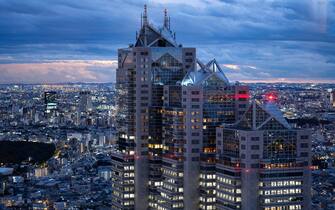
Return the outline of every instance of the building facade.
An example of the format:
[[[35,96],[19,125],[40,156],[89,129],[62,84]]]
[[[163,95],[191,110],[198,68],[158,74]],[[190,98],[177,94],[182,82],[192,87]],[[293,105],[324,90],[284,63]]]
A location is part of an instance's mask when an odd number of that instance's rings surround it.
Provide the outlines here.
[[[205,65],[198,61],[198,68],[187,73],[180,84],[179,100],[181,100],[175,108],[174,114],[178,113],[177,117],[183,120],[175,120],[170,124],[165,122],[165,127],[179,128],[177,132],[183,134],[183,136],[177,136],[183,140],[171,147],[168,140],[172,141],[163,137],[163,148],[165,148],[163,163],[163,174],[167,173],[171,173],[172,168],[178,169],[176,180],[168,176],[164,177],[161,193],[162,199],[162,204],[161,209],[215,209],[216,198],[215,179],[216,128],[223,123],[232,123],[239,119],[246,110],[249,99],[249,92],[248,87],[238,84],[231,84],[226,77],[223,71],[214,59]],[[164,205],[164,196],[169,198],[168,205]],[[178,183],[178,189],[170,183]],[[181,200],[180,204],[176,204],[176,199]],[[173,142],[177,138],[172,138]]]
[[[170,20],[165,9],[163,26],[158,28],[149,23],[146,6],[141,21],[141,29],[136,35],[136,43],[118,51],[117,89],[117,117],[118,137],[116,146],[112,153],[112,179],[113,183],[112,196],[113,209],[136,209],[140,210],[153,209],[165,210],[172,209],[277,209],[298,209],[307,206],[309,179],[309,135],[304,131],[291,129],[278,110],[271,106],[264,108],[260,105],[250,105],[249,87],[238,83],[230,83],[220,66],[215,59],[205,64],[196,58],[196,48],[186,48],[176,42],[176,37],[170,28]],[[256,152],[250,157],[242,149],[241,145],[252,144],[253,152],[256,147],[251,140],[251,136],[259,138]],[[288,196],[292,187],[298,196]],[[295,183],[287,188],[272,189],[273,185],[284,187]],[[247,139],[245,144],[241,144],[240,135]],[[298,177],[291,178],[291,174]],[[255,108],[259,112],[253,112]]]
[[[310,159],[311,153],[311,148],[310,135],[309,131],[292,129],[282,115],[279,109],[273,103],[261,104],[260,102],[254,101],[249,107],[242,119],[231,125],[226,124],[217,128],[217,153],[216,176],[216,190],[217,188],[216,201],[217,209],[228,210],[236,209],[249,210],[283,210],[310,209],[311,193]]]

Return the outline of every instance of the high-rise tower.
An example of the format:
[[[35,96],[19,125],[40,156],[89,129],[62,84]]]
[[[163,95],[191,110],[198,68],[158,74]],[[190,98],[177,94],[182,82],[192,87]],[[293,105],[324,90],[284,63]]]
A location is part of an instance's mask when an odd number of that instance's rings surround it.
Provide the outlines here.
[[[198,61],[198,67],[187,73],[179,85],[175,86],[164,86],[164,106],[163,111],[164,115],[163,128],[163,146],[164,150],[162,168],[163,174],[162,185],[159,189],[160,193],[160,198],[158,201],[159,209],[215,209],[216,200],[215,195],[216,191],[215,186],[216,182],[215,175],[216,133],[216,127],[224,123],[233,123],[241,117],[246,110],[249,99],[249,92],[248,87],[238,84],[231,84],[226,77],[222,69],[214,59],[209,62],[205,65]]]
[[[57,109],[57,92],[53,91],[48,91],[44,93],[44,100],[45,108],[45,112],[48,113],[52,112],[52,111]]]
[[[169,17],[165,9],[163,27],[156,28],[148,20],[146,5],[141,20],[141,29],[136,35],[136,43],[118,51],[117,94],[118,114],[117,118],[118,136],[117,146],[112,153],[113,178],[112,201],[113,209],[136,209],[140,210],[153,209],[165,210],[176,209],[258,209],[291,209],[308,208],[309,184],[310,145],[308,132],[291,128],[276,107],[271,105],[250,104],[249,90],[248,86],[229,82],[223,70],[215,59],[205,64],[196,59],[196,49],[183,47],[176,42],[175,35],[171,30]]]
[[[117,76],[117,84],[119,115],[118,119],[119,135],[118,146],[117,150],[123,163],[127,157],[127,163],[134,162],[135,170],[135,209],[157,208],[157,204],[156,200],[159,193],[157,189],[162,183],[162,174],[161,170],[162,156],[162,117],[163,95],[164,85],[174,85],[181,81],[187,72],[194,68],[196,52],[194,48],[184,48],[176,42],[175,35],[171,30],[168,16],[166,9],[164,12],[164,23],[162,27],[156,28],[149,22],[148,17],[147,8],[145,5],[143,15],[141,21],[141,29],[137,35],[135,44],[125,49],[119,49]],[[123,195],[121,187],[113,193]],[[115,165],[121,167],[120,161],[115,161]],[[112,199],[116,202],[121,199],[116,196]],[[122,178],[114,177],[122,183]],[[120,172],[121,175],[126,172]]]
[[[91,96],[92,98],[90,91],[82,91],[78,94],[80,95],[79,107],[79,111],[81,112],[85,112],[92,111],[93,107],[92,106],[92,100]]]
[[[332,109],[334,109],[335,107],[335,90],[331,90],[331,92],[329,94],[330,97],[328,98],[330,99],[329,104],[331,106],[328,106]]]

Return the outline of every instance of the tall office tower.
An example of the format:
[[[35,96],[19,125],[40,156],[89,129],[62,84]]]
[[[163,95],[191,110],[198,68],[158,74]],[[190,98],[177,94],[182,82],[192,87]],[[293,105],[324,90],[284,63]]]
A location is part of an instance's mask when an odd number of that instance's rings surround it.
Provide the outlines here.
[[[237,84],[230,84],[220,67],[214,59],[205,65],[198,61],[199,69],[189,71],[179,85],[169,86],[164,86],[163,129],[163,148],[164,148],[162,169],[163,173],[162,186],[159,188],[160,196],[158,200],[158,209],[215,209],[215,204],[216,200],[215,195],[215,173],[216,127],[224,123],[233,123],[243,115],[247,108],[249,97],[248,87]]]
[[[44,93],[44,98],[45,112],[47,113],[51,113],[52,111],[57,109],[57,92],[53,91],[48,91]]]
[[[311,157],[310,150],[311,145],[310,132],[307,130],[299,130],[292,128],[287,122],[280,111],[275,104],[270,102],[263,104],[254,100],[242,118],[242,119],[233,124],[225,124],[217,128],[217,145],[216,184],[216,195],[217,209],[228,210],[238,209],[247,210],[291,210],[302,209],[306,210],[310,209],[310,200],[311,180],[309,167],[311,163]]]
[[[330,108],[335,108],[335,90],[331,90],[330,94],[329,92],[330,96]]]
[[[130,208],[140,209],[157,208],[157,198],[159,195],[157,188],[161,185],[162,181],[161,162],[162,164],[162,117],[163,95],[164,85],[174,85],[179,81],[181,81],[187,72],[194,68],[196,55],[195,48],[184,48],[176,42],[175,35],[170,28],[170,20],[165,9],[164,16],[164,23],[162,27],[158,28],[149,23],[146,5],[141,20],[141,29],[137,35],[135,44],[125,49],[119,49],[118,54],[117,84],[118,104],[118,147],[112,154],[113,166],[119,170],[113,174],[114,185],[112,201],[113,203],[113,208]],[[132,166],[130,171],[126,171],[133,162],[135,166],[135,175],[134,180],[128,180],[124,181],[125,175],[132,177],[134,173]],[[135,182],[135,197],[132,188],[125,183]]]
[[[80,97],[79,106],[79,111],[81,112],[85,112],[92,111],[93,107],[92,106],[92,97],[90,91],[82,91],[79,93]]]

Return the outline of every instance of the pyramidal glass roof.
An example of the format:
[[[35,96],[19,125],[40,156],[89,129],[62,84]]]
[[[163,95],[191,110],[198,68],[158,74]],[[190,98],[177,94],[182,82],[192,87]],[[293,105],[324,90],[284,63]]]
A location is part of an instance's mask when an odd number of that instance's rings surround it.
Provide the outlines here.
[[[229,81],[225,75],[223,71],[215,59],[212,60],[205,66],[219,78],[227,84],[229,84]]]
[[[165,27],[163,27],[159,29],[160,35],[165,39],[175,46],[177,46],[177,43],[174,36],[173,32],[169,29]]]
[[[268,102],[263,106],[265,111],[269,113],[272,116],[281,124],[285,127],[287,128],[291,128],[291,127],[287,121],[284,117],[281,111],[276,104],[272,102]]]
[[[172,32],[168,29],[164,27],[159,29],[152,25],[153,24],[146,23],[148,24],[143,25],[138,36],[135,46],[154,46],[160,40],[164,40],[169,44],[166,46],[173,47],[177,47],[178,45],[176,41]]]
[[[274,126],[268,126],[271,125],[280,125],[279,127],[277,126],[275,127],[280,128],[287,129],[291,129],[291,127],[276,104],[272,102],[267,102],[266,104],[262,104],[262,103],[256,100],[253,100],[247,111],[246,111],[244,115],[240,120],[233,124],[225,124],[225,126],[233,128],[237,128],[256,130],[261,130],[272,129],[270,128]]]
[[[213,77],[215,77],[224,83],[224,84],[229,85],[229,81],[225,75],[223,71],[215,59],[214,59],[210,61],[205,65],[197,59],[197,68],[187,73],[182,81],[182,85],[187,86],[196,85],[200,85],[204,84],[207,80]]]

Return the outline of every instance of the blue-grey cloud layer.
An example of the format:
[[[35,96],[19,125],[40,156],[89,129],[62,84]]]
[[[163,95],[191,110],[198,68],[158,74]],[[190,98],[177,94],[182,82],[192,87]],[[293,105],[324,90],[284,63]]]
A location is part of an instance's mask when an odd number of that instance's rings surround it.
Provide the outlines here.
[[[229,77],[235,80],[278,80],[289,81],[297,79],[335,81],[335,0],[327,0],[197,0],[187,1],[167,0],[163,1],[153,0],[148,2],[150,21],[157,25],[161,24],[163,8],[167,7],[171,16],[172,27],[177,33],[177,40],[187,46],[193,46],[198,48],[198,57],[204,61],[215,57],[220,63],[239,65],[234,70],[225,68]],[[135,31],[139,28],[141,11],[145,1],[125,0],[31,0],[27,1],[17,0],[1,0],[0,5],[0,72],[6,80],[0,79],[0,83],[9,82],[25,82],[14,77],[19,71],[28,72],[22,70],[23,64],[18,70],[14,64],[42,63],[38,69],[46,63],[50,63],[52,71],[52,80],[48,74],[34,77],[37,82],[45,81],[95,81],[108,81],[114,79],[114,71],[106,69],[95,74],[100,76],[86,78],[81,76],[86,74],[80,74],[76,77],[72,73],[66,76],[66,69],[62,69],[56,77],[57,69],[52,65],[60,60],[87,60],[114,60],[116,56],[116,49],[125,46],[134,41]],[[71,66],[70,72],[76,67]],[[96,72],[89,69],[92,74]]]

